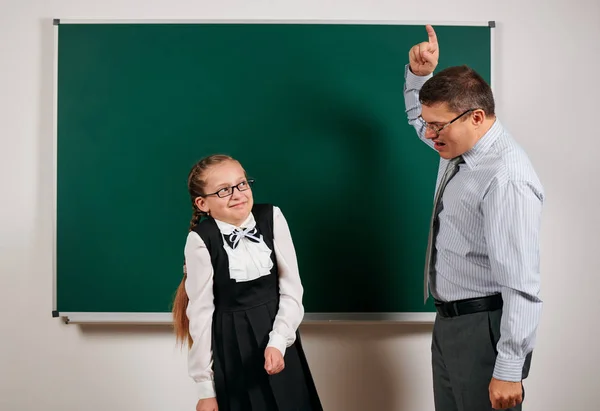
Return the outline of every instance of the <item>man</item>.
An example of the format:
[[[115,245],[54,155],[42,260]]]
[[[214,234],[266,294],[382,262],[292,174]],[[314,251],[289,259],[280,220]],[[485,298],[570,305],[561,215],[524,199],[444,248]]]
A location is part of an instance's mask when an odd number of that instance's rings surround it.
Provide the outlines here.
[[[411,48],[405,74],[405,102],[409,123],[414,126],[420,138],[440,153],[440,161],[426,266],[426,298],[428,289],[434,298],[437,311],[432,338],[432,363],[435,408],[439,411],[481,411],[493,409],[520,410],[524,394],[522,380],[527,377],[542,305],[538,295],[540,287],[539,260],[539,229],[544,196],[542,186],[528,158],[495,116],[494,101],[490,87],[477,73],[465,66],[448,68],[432,76],[439,60],[439,48],[435,32],[431,26],[427,26],[428,40]]]

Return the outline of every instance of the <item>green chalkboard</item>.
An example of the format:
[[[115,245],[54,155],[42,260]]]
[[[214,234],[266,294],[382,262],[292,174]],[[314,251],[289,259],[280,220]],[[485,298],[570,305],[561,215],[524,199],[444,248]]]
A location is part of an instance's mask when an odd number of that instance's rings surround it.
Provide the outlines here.
[[[281,208],[292,230],[305,292],[306,313],[413,313],[433,311],[431,304],[423,305],[422,276],[438,155],[419,140],[404,116],[403,75],[410,46],[428,38],[422,25],[366,24],[223,24],[130,23],[58,24],[57,73],[56,311],[61,312],[107,313],[167,313],[181,276],[183,251],[191,210],[186,188],[186,176],[193,163],[207,154],[224,153],[237,157],[256,182],[254,189],[255,202],[272,202]],[[487,26],[447,26],[435,26],[442,49],[440,67],[468,64],[490,81],[491,64],[491,28]]]

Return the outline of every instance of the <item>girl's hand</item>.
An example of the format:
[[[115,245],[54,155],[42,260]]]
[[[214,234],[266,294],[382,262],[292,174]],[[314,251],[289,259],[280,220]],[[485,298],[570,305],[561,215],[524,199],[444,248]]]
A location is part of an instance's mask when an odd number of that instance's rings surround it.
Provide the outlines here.
[[[196,407],[196,411],[218,411],[218,407],[217,402],[215,397],[211,397],[213,398],[209,398],[201,399],[199,400]]]
[[[283,357],[281,353],[277,348],[271,347],[267,347],[265,351],[265,369],[269,375],[273,375],[278,373],[282,371],[285,366]]]

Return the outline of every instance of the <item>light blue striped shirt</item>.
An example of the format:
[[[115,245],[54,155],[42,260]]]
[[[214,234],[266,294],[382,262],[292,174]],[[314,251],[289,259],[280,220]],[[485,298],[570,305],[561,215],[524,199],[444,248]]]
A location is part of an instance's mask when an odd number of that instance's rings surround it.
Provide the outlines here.
[[[499,380],[520,381],[526,355],[533,349],[542,307],[540,298],[539,235],[542,207],[544,197],[543,188],[526,154],[496,119],[489,131],[463,156],[464,162],[446,187],[442,197],[443,208],[439,215],[439,230],[435,243],[437,254],[434,278],[430,278],[432,296],[444,302],[489,295],[500,292],[504,302],[501,324],[501,336],[497,346],[498,353],[493,376]],[[404,96],[409,123],[414,126],[420,138],[432,147],[432,142],[424,138],[425,124],[419,117],[421,110],[418,94],[421,87],[431,76],[417,77],[406,67]],[[441,157],[439,167],[436,189],[449,162]]]

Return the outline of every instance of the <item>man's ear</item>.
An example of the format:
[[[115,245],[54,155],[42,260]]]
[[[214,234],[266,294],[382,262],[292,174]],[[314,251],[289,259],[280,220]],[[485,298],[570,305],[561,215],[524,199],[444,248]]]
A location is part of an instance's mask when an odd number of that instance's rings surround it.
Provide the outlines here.
[[[194,203],[199,210],[203,212],[207,213],[209,212],[209,208],[207,203],[205,199],[202,197],[197,197],[194,201]]]
[[[475,126],[479,126],[484,123],[485,117],[485,113],[482,109],[478,109],[473,112],[473,113],[471,117],[472,121]]]

